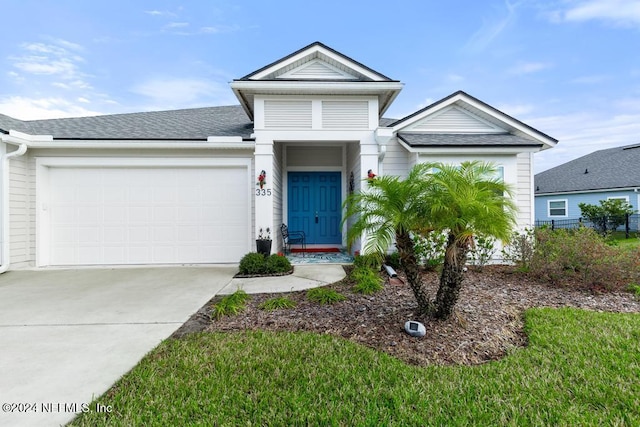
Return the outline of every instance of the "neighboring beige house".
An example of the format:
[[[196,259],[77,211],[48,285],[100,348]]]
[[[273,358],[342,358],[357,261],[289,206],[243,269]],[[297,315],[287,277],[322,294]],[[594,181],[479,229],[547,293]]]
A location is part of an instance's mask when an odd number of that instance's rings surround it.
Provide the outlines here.
[[[515,186],[519,226],[533,224],[533,153],[555,146],[556,140],[461,91],[399,120],[382,117],[404,86],[317,41],[230,84],[241,105],[50,120],[21,121],[0,114],[0,135],[2,155],[2,269],[60,265],[101,265],[234,263],[254,248],[259,228],[278,230],[281,223],[306,231],[308,246],[345,247],[346,230],[340,227],[342,201],[349,192],[361,190],[368,172],[404,176],[414,164],[433,160],[456,163],[473,158],[497,163],[505,181]],[[281,249],[280,232],[272,232],[274,252]],[[258,177],[264,171],[262,186]]]

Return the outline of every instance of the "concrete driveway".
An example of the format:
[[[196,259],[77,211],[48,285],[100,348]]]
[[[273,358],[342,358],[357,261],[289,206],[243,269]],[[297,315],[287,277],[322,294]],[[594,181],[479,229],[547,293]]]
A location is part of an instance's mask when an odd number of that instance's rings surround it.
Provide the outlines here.
[[[119,378],[137,364],[142,357],[170,335],[215,294],[229,284],[237,270],[235,266],[181,267],[16,271],[0,274],[0,405],[0,425],[25,426],[57,426],[71,420],[83,407],[102,394]]]

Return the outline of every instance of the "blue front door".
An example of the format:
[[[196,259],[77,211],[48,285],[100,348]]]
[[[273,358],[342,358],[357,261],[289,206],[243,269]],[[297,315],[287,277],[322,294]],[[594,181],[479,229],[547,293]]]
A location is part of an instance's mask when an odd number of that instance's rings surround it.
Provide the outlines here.
[[[342,237],[340,228],[341,214],[341,172],[288,172],[288,226],[290,231],[302,230],[306,233],[306,244],[342,244]]]

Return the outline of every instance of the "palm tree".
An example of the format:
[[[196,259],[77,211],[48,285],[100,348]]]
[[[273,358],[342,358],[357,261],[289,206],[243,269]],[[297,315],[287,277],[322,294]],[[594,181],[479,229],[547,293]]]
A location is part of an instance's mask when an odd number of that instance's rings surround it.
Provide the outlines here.
[[[345,202],[346,213],[342,225],[351,217],[357,218],[348,231],[348,244],[365,235],[364,253],[376,253],[381,257],[395,240],[396,245],[407,280],[418,303],[418,310],[422,313],[445,319],[449,317],[458,299],[468,253],[474,242],[474,236],[481,235],[507,241],[515,223],[515,206],[510,198],[512,194],[510,187],[496,177],[496,168],[491,164],[474,161],[462,163],[459,167],[440,163],[419,164],[412,169],[404,181],[395,176],[384,176],[369,180],[369,190],[351,194]],[[430,300],[422,281],[411,235],[424,235],[431,232],[448,234],[443,268],[435,301]]]
[[[346,213],[342,225],[350,218],[355,218],[355,222],[351,224],[347,234],[349,244],[362,237],[364,240],[363,253],[374,253],[381,257],[395,241],[402,265],[421,312],[426,313],[431,309],[430,300],[423,285],[411,235],[428,231],[427,219],[428,209],[427,202],[429,173],[434,166],[430,164],[421,164],[415,166],[404,181],[396,176],[385,176],[368,179],[369,189],[358,193],[349,194],[344,204]]]
[[[447,233],[447,242],[443,267],[440,278],[440,282],[435,301],[435,317],[445,319],[450,316],[458,299],[468,253],[474,242],[473,238],[478,234],[506,241],[510,238],[515,221],[516,209],[511,197],[512,193],[511,188],[496,177],[496,169],[492,164],[476,161],[467,161],[458,166],[436,164],[433,173],[429,177],[429,189],[426,203],[429,207],[429,223],[433,229]]]

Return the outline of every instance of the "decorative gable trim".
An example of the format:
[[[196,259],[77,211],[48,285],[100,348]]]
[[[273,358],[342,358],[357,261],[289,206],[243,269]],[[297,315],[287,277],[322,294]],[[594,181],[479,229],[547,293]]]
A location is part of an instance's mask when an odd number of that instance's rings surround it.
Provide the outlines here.
[[[450,106],[444,109],[415,122],[411,125],[406,127],[403,131],[435,132],[440,133],[508,133],[505,129],[499,127],[494,124],[475,115],[470,112],[456,106]]]
[[[358,80],[359,77],[339,69],[326,62],[319,59],[313,59],[307,63],[279,75],[276,72],[275,78],[280,79],[309,79],[322,80],[326,79],[331,80]]]
[[[554,147],[558,141],[546,134],[510,116],[474,97],[473,97],[462,91],[458,91],[426,107],[388,125],[396,132],[404,131],[429,116],[433,116],[437,113],[445,110],[449,107],[454,106],[459,108],[499,128],[505,129],[504,131],[520,137],[528,138],[543,144],[543,149]]]
[[[369,81],[394,81],[382,74],[338,52],[319,42],[315,42],[289,55],[243,77],[238,80],[271,80],[276,78],[311,61],[318,59],[351,76],[357,77],[358,80]]]

